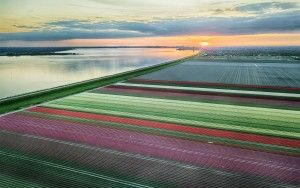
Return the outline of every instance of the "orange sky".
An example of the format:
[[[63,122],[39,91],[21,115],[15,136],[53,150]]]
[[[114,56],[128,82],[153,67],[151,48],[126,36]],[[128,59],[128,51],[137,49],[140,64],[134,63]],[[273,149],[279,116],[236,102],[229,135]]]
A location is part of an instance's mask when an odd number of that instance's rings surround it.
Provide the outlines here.
[[[88,46],[111,46],[116,45],[137,46],[142,45],[153,46],[157,45],[158,46],[199,46],[201,42],[208,42],[209,46],[295,46],[300,45],[300,32],[295,34],[269,34],[247,35],[221,36],[188,36],[166,37],[137,38],[113,39],[79,39],[62,41],[62,44],[73,46],[79,46],[77,45]]]
[[[184,36],[162,37],[140,37],[134,38],[112,39],[78,39],[58,41],[41,41],[33,43],[29,41],[3,41],[2,44],[4,46],[65,46],[192,46],[199,47],[202,42],[207,42],[211,46],[300,46],[300,33],[296,33],[294,34],[266,34],[248,35],[214,36]]]

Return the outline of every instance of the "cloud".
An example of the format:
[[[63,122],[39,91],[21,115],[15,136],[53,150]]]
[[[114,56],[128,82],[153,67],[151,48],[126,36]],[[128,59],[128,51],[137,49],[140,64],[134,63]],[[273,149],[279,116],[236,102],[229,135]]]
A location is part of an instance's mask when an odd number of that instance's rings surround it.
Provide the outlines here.
[[[262,2],[260,3],[252,3],[246,4],[232,5],[227,7],[217,8],[212,10],[213,13],[217,15],[229,13],[244,14],[249,14],[253,15],[265,14],[277,12],[297,10],[299,7],[299,3],[295,2]]]
[[[244,12],[260,12],[265,11],[269,9],[277,9],[284,10],[293,9],[298,7],[298,4],[295,2],[264,2],[262,3],[254,3],[250,4],[242,5],[235,7],[236,12],[237,11]]]
[[[1,33],[0,36],[0,41],[18,40],[27,41],[56,41],[60,40],[77,39],[82,39],[113,38],[120,38],[141,37],[145,37],[150,35],[136,31],[116,30],[106,30],[94,32],[86,31],[74,31],[64,30],[60,30],[58,31],[40,31],[30,32],[8,33]]]
[[[175,19],[146,22],[128,22],[116,21],[92,22],[88,20],[63,20],[45,23],[41,27],[39,30],[36,29],[30,32],[4,33],[0,33],[0,41],[16,40],[31,41],[61,40],[76,39],[102,39],[121,38],[140,37],[163,36],[194,35],[230,35],[253,34],[270,33],[293,32],[300,32],[300,11],[284,11],[274,14],[265,14],[259,17],[234,17],[230,18],[222,17],[201,17],[185,19]],[[25,26],[15,26],[18,27],[27,27]]]
[[[13,25],[14,27],[24,29],[32,29],[30,30],[35,29],[39,29],[41,28],[37,26],[33,26],[19,25]]]

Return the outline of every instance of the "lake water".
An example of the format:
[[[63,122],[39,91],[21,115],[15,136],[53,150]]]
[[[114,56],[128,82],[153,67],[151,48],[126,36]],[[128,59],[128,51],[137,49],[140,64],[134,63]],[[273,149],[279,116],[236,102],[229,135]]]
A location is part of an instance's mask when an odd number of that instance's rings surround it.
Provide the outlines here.
[[[79,55],[65,55],[43,56],[22,56],[14,57],[0,56],[0,98],[4,98],[25,93],[54,87],[77,82],[114,74],[139,68],[153,65],[180,58],[187,56],[192,55],[193,51],[181,51],[171,48],[87,48],[79,48],[74,50],[64,51],[65,52],[76,53]]]

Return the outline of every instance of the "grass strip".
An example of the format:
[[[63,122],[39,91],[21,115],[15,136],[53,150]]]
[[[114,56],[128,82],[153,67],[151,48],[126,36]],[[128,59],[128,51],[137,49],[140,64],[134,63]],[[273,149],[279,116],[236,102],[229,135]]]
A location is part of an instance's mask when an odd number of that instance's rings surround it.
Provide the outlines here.
[[[39,91],[7,98],[0,100],[0,114],[1,114],[16,110],[41,103],[59,98],[89,90],[111,84],[149,73],[171,66],[181,63],[195,56],[187,57],[173,61],[168,62],[157,65],[150,66],[148,67],[116,74],[114,75],[98,78],[76,83],[58,87],[53,88]]]

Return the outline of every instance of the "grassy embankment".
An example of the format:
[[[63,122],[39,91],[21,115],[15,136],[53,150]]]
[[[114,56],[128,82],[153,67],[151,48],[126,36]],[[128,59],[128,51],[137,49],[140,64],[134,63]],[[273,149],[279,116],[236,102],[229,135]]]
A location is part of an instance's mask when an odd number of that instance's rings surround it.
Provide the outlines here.
[[[172,61],[135,70],[125,72],[99,78],[89,80],[72,84],[67,85],[53,88],[25,94],[0,100],[0,114],[6,113],[23,108],[38,104],[59,98],[78,93],[114,83],[132,78],[138,76],[152,72],[171,66],[181,63],[190,58],[194,57],[195,55],[191,56]]]

